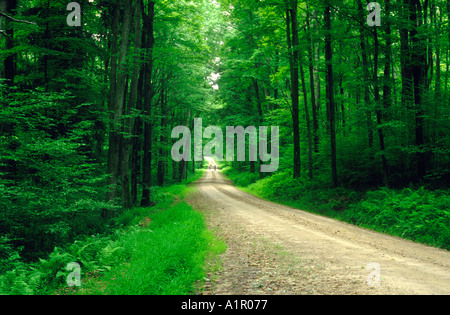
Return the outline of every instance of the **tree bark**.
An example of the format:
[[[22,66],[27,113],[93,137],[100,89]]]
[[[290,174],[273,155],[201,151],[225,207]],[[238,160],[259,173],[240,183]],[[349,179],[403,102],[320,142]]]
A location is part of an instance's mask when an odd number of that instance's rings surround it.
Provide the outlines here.
[[[16,53],[8,53],[4,58],[3,65],[4,67],[2,75],[3,78],[6,79],[6,84],[13,87],[15,78],[15,61]],[[1,17],[3,23],[0,23],[0,29],[4,31],[5,37],[5,50],[10,50],[14,48],[14,32],[13,23],[9,19],[4,16]],[[11,16],[14,10],[15,11],[17,7],[17,0],[4,0],[0,2],[1,11]]]
[[[416,124],[415,131],[415,143],[417,150],[416,156],[417,162],[417,174],[420,181],[426,175],[426,155],[424,151],[424,114],[422,101],[427,79],[426,66],[426,39],[424,39],[422,34],[419,34],[419,29],[423,26],[422,8],[419,0],[411,0],[411,12],[410,19],[413,26],[410,32],[412,47],[412,55],[411,57],[414,62],[412,68],[414,91],[415,115],[415,120]]]
[[[152,54],[154,42],[154,36],[153,32],[154,24],[155,2],[148,2],[148,13],[145,17],[146,23],[145,22],[146,27],[145,31],[147,34],[146,42],[147,54],[147,59],[144,67],[145,71],[144,92],[144,113],[145,117],[144,122],[144,133],[143,156],[143,179],[142,183],[143,193],[141,201],[141,206],[144,207],[150,206],[151,171],[152,158],[151,154],[152,146],[152,126],[151,122],[152,104],[152,83],[151,85],[153,66],[153,54]]]
[[[293,142],[294,146],[293,163],[293,177],[296,178],[300,177],[301,173],[300,139],[299,116],[299,69],[298,65],[299,59],[299,41],[297,17],[297,0],[293,0],[291,9],[288,8],[286,13],[287,25],[287,39],[289,52],[291,85],[291,92],[292,110],[291,108],[293,127]],[[291,29],[292,31],[292,43],[291,40]]]
[[[161,128],[160,135],[158,167],[157,174],[157,181],[159,186],[164,186],[164,178],[166,165],[165,156],[165,148],[163,147],[166,141],[165,136],[166,120],[166,92],[162,88],[160,98],[160,104],[161,104],[160,108],[161,112],[160,125]]]
[[[112,64],[111,77],[111,81],[110,102],[109,106],[110,112],[110,128],[109,141],[108,164],[108,171],[110,175],[110,190],[108,200],[112,200],[116,198],[119,172],[119,167],[121,147],[121,137],[119,133],[119,127],[124,105],[125,93],[127,79],[124,65],[127,54],[128,42],[130,30],[132,14],[133,0],[127,0],[123,18],[120,47],[118,51],[116,51],[117,46],[114,43],[117,39],[113,33],[113,48],[111,52],[113,57],[118,52],[118,58],[111,59],[118,64]],[[115,13],[113,23],[113,29],[118,31],[119,21],[119,14]],[[116,2],[115,12],[120,8],[120,0]],[[116,71],[117,67],[119,67],[119,71]]]
[[[326,33],[325,38],[325,49],[326,71],[326,81],[327,111],[328,117],[330,138],[331,152],[331,174],[333,186],[336,187],[338,186],[338,182],[336,156],[336,146],[335,123],[335,115],[334,92],[333,65],[332,67],[332,53],[331,30],[331,7],[328,5],[325,10],[324,14],[325,20]]]
[[[366,108],[367,125],[368,133],[368,147],[372,149],[374,140],[373,139],[372,113],[372,111],[369,107],[370,103],[369,84],[369,69],[364,31],[364,28],[361,24],[360,31],[360,41],[362,60],[363,70],[363,74],[364,80],[363,78],[364,88],[364,105]],[[358,5],[358,9],[362,17],[364,14],[361,0],[357,0]],[[373,156],[371,156],[370,159],[373,160]]]
[[[132,200],[130,190],[130,151],[132,142],[134,118],[132,116],[132,112],[136,106],[138,94],[139,78],[140,70],[138,49],[142,48],[141,47],[142,30],[141,25],[141,14],[142,16],[140,1],[137,1],[134,14],[134,26],[135,36],[134,40],[135,54],[135,61],[130,91],[129,102],[126,112],[125,124],[122,142],[123,147],[122,152],[121,180],[122,188],[122,203],[124,208],[128,209],[132,207]]]
[[[307,95],[307,91],[303,66],[300,63],[300,68],[302,87],[303,95],[304,97],[305,115],[307,126],[308,149],[308,175],[310,179],[313,179],[313,142],[311,128],[311,124],[309,114],[308,102]]]
[[[400,40],[401,52],[400,56],[401,64],[402,89],[401,93],[402,97],[402,107],[408,110],[412,108],[413,97],[413,93],[412,84],[413,80],[411,64],[411,50],[409,44],[409,32],[408,25],[410,18],[410,0],[403,0],[403,5],[401,6],[403,10],[402,18],[404,27],[400,31]]]
[[[314,66],[313,46],[312,41],[312,33],[310,25],[310,16],[308,8],[307,13],[306,23],[307,27],[308,53],[309,60],[308,60],[310,84],[311,98],[312,117],[313,123],[314,150],[317,154],[319,151],[319,137],[318,133],[319,129],[317,113],[316,100],[316,94]]]
[[[381,108],[380,99],[380,95],[378,79],[378,71],[379,51],[379,47],[378,32],[376,27],[374,30],[374,70],[373,74],[374,94],[375,106],[376,110],[377,123],[381,155],[383,170],[383,182],[386,187],[388,184],[388,169],[387,160],[385,154],[385,144],[383,128],[380,127],[383,121],[383,113]]]
[[[391,76],[392,56],[392,51],[391,24],[389,18],[385,20],[385,35],[386,39],[385,58],[384,76],[383,87],[383,109],[386,114],[391,106],[392,98],[392,88],[393,84]],[[389,187],[389,167],[385,153],[383,153],[382,156],[383,170],[384,180],[384,184]],[[391,5],[389,0],[385,0],[385,9],[388,16],[390,15]],[[383,137],[383,146],[382,148],[380,142],[380,150],[385,151],[384,135]],[[390,120],[389,114],[384,116],[384,120]],[[381,132],[383,130],[380,128]]]

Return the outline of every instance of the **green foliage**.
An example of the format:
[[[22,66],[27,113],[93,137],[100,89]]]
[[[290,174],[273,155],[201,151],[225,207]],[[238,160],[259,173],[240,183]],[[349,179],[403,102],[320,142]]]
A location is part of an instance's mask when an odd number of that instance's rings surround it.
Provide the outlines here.
[[[204,262],[208,249],[208,241],[202,216],[191,208],[185,203],[179,203],[167,209],[150,215],[151,223],[147,229],[135,228],[128,232],[113,245],[119,248],[132,249],[130,260],[125,264],[116,266],[102,277],[101,281],[86,288],[86,293],[95,294],[188,294],[193,292],[195,282],[204,276]]]
[[[379,230],[402,237],[429,244],[430,245],[450,249],[450,195],[448,191],[430,191],[422,187],[416,191],[409,188],[401,190],[382,189],[366,193],[367,197],[359,203],[351,205],[342,215],[342,219],[367,227],[373,227]]]
[[[0,273],[0,294],[160,294],[189,294],[194,292],[196,282],[202,279],[205,274],[204,263],[208,255],[215,255],[225,250],[225,244],[214,237],[206,228],[203,216],[184,202],[174,200],[181,198],[191,190],[185,183],[158,189],[156,196],[157,204],[150,208],[135,208],[125,211],[115,219],[115,228],[108,233],[80,237],[74,242],[63,247],[56,247],[49,256],[34,263],[24,263],[4,237],[0,239],[0,256],[8,266],[3,265],[5,272]],[[77,289],[68,288],[66,281],[71,270],[66,270],[66,266],[74,261],[81,266],[82,287]],[[200,171],[188,179],[189,183],[202,175]]]
[[[40,89],[34,91],[20,92],[2,86],[2,92],[6,92],[0,100],[0,108],[1,124],[4,132],[0,138],[0,221],[0,230],[3,235],[0,245],[0,292],[7,294],[28,294],[43,293],[54,285],[62,282],[61,267],[68,261],[75,261],[76,257],[60,251],[56,246],[64,245],[81,235],[94,234],[105,230],[105,222],[101,216],[103,209],[115,210],[115,206],[100,199],[106,177],[99,172],[99,165],[92,162],[89,155],[85,154],[89,136],[91,122],[87,121],[82,125],[75,122],[82,109],[63,110],[72,100],[68,93],[44,92]],[[25,263],[38,260],[37,265]]]
[[[230,167],[226,167],[222,169],[222,173],[223,173],[231,178],[237,186],[242,187],[246,187],[251,184],[253,183],[259,178],[259,174],[255,173],[247,172],[240,172],[237,170]]]
[[[1,123],[9,128],[0,137],[0,218],[0,231],[18,248],[22,248],[21,257],[32,260],[52,251],[54,246],[63,244],[72,240],[79,234],[94,234],[103,230],[105,222],[101,217],[102,209],[114,210],[116,206],[104,202],[99,197],[105,188],[106,176],[101,174],[101,166],[93,161],[86,151],[90,122],[74,124],[78,110],[62,110],[70,104],[72,98],[66,93],[49,93],[37,91],[9,93],[0,100],[0,109]]]
[[[116,240],[119,239],[124,232],[118,230],[114,233],[109,235],[99,235],[91,236],[80,239],[69,245],[63,248],[56,247],[52,253],[45,259],[40,258],[38,262],[26,264],[22,262],[16,262],[13,269],[6,272],[0,276],[0,294],[51,294],[60,287],[67,286],[66,281],[68,276],[71,271],[66,270],[66,266],[70,263],[75,262],[79,263],[81,267],[83,276],[87,275],[92,272],[103,272],[111,268],[111,266],[124,260],[128,253],[124,250],[121,251],[114,245]]]

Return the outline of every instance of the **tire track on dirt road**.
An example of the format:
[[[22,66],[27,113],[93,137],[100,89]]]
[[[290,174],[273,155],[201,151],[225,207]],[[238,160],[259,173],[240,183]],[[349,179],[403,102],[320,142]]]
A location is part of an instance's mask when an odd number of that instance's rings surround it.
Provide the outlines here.
[[[216,230],[227,242],[228,248],[223,258],[223,269],[204,294],[450,294],[450,252],[372,231],[324,217],[263,200],[241,191],[236,188],[218,172],[211,171],[194,184],[199,190],[187,201],[206,214],[210,227]],[[380,275],[380,282],[371,282],[376,286],[371,286],[366,282],[370,274]],[[379,267],[379,273],[375,270],[368,270],[368,266]]]

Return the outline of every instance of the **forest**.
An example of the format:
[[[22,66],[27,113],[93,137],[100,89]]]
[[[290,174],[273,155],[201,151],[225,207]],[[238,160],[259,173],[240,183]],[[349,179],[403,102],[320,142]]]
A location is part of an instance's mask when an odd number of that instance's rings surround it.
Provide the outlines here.
[[[154,0],[77,0],[78,6],[69,6],[68,0],[0,0],[0,293],[12,287],[21,288],[20,293],[37,292],[56,279],[65,256],[89,244],[106,247],[119,237],[115,230],[143,209],[162,205],[175,186],[195,178],[207,162],[172,159],[171,150],[177,139],[171,139],[171,131],[179,125],[194,130],[194,119],[203,119],[203,128],[213,125],[226,130],[226,126],[279,126],[279,165],[275,173],[261,172],[261,161],[218,161],[222,170],[237,186],[258,196],[442,248],[450,249],[450,2],[445,0],[379,0],[378,9],[361,0]],[[24,280],[32,272],[29,266],[41,262],[49,271]]]

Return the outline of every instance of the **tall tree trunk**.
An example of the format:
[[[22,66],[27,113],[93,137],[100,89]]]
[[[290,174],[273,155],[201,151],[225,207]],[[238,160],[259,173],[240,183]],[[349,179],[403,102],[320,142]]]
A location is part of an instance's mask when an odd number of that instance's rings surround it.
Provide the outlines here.
[[[147,59],[144,66],[145,71],[144,92],[144,113],[145,117],[144,122],[144,133],[143,156],[143,177],[142,184],[143,192],[141,202],[142,207],[150,206],[151,171],[152,163],[151,151],[152,149],[152,126],[151,122],[152,104],[152,83],[151,85],[153,66],[153,54],[154,36],[153,32],[154,24],[155,2],[148,2],[148,13],[145,17],[145,31],[147,34],[146,43],[147,55]]]
[[[254,89],[257,103],[257,109],[259,117],[260,123],[261,121],[263,116],[262,109],[262,105],[259,86],[258,82],[256,78],[252,78],[253,84]]]
[[[275,101],[272,109],[275,110],[278,108],[277,102],[279,93],[278,84],[275,84],[274,91],[274,96],[273,96]],[[275,52],[275,65],[274,74],[276,74],[278,73],[279,65],[279,52],[277,49]]]
[[[6,19],[7,21],[6,17],[0,15],[0,30],[5,31],[6,29],[6,24],[7,26]],[[0,0],[0,12],[4,12],[7,13],[7,0]],[[3,33],[0,33],[0,41],[1,41],[4,35]],[[4,72],[0,73],[2,78],[4,77]]]
[[[303,66],[304,65],[300,64],[300,71],[301,75],[302,89],[304,100],[305,111],[305,115],[307,126],[308,149],[308,175],[310,179],[313,179],[313,141],[312,137],[311,124],[309,114],[307,91]]]
[[[412,60],[414,60],[412,69],[414,88],[415,118],[416,123],[415,132],[415,144],[418,150],[416,155],[417,161],[417,174],[420,181],[425,176],[426,170],[426,155],[423,151],[424,147],[424,114],[422,101],[427,79],[426,66],[426,40],[423,36],[423,34],[419,34],[419,29],[423,26],[422,8],[419,0],[411,0],[411,22],[413,26],[410,33],[412,45]]]
[[[49,20],[50,0],[47,0],[46,13],[46,26],[44,35],[45,41],[44,39],[45,45],[45,49],[49,51],[49,47],[48,44],[50,40]],[[44,78],[45,90],[48,91],[49,76],[48,75],[48,61],[49,57],[48,52],[46,52],[43,57],[44,67]]]
[[[111,78],[111,88],[115,88],[109,92],[111,93],[109,106],[110,112],[110,128],[109,141],[108,164],[108,169],[110,176],[110,192],[107,200],[112,200],[116,197],[119,171],[119,166],[121,147],[121,137],[119,131],[119,127],[124,105],[125,93],[127,79],[124,67],[127,52],[131,21],[132,14],[133,0],[128,0],[126,4],[124,12],[120,46],[118,52],[114,49],[118,47],[113,44],[113,48],[111,52],[113,56],[118,53],[118,59],[112,58],[115,63],[116,59],[118,65],[112,65]],[[113,29],[117,31],[119,23],[119,14],[114,14]],[[117,0],[115,10],[120,10],[120,1]],[[113,43],[118,39],[113,35]],[[120,67],[118,72],[116,67]]]
[[[293,142],[294,146],[293,165],[293,177],[296,178],[300,177],[301,173],[300,139],[299,114],[299,70],[298,66],[299,60],[299,41],[297,17],[297,0],[293,0],[292,3],[292,8],[287,10],[286,14],[287,24],[287,39],[289,52],[291,85],[291,90],[292,110],[291,108],[293,127]],[[292,43],[291,40],[291,29],[292,31]]]
[[[15,74],[15,61],[16,53],[9,52],[5,57],[3,61],[4,71],[2,74],[2,78],[6,79],[6,84],[10,86],[14,86]],[[0,29],[4,30],[5,34],[5,50],[12,50],[14,47],[14,29],[13,22],[9,20],[5,17],[0,18],[4,21],[0,25]],[[0,4],[2,12],[12,16],[17,7],[17,0],[1,0]],[[1,34],[0,37],[1,40]]]
[[[132,200],[130,190],[130,151],[132,142],[133,130],[134,124],[133,126],[134,119],[132,116],[132,112],[136,106],[138,94],[139,81],[140,67],[140,63],[138,51],[141,47],[142,32],[141,23],[141,2],[137,1],[134,14],[134,26],[135,36],[134,40],[135,54],[135,59],[133,75],[131,79],[131,86],[130,90],[129,103],[127,108],[122,142],[123,146],[122,153],[121,179],[122,189],[122,203],[124,208],[128,209],[132,207]]]
[[[343,137],[345,137],[346,133],[345,129],[346,127],[345,107],[345,92],[343,86],[343,74],[341,70],[339,77],[339,81],[340,101],[340,105],[341,114],[340,112],[342,127]]]
[[[310,87],[311,95],[311,102],[313,125],[314,149],[317,154],[319,151],[319,137],[318,133],[319,129],[317,113],[316,100],[316,94],[314,66],[314,60],[313,49],[314,49],[312,41],[312,33],[310,23],[310,16],[308,8],[307,13],[306,23],[307,27],[308,52],[309,64],[308,62],[309,70]]]
[[[333,76],[332,55],[331,30],[331,7],[328,5],[325,10],[324,14],[325,20],[326,33],[325,38],[325,49],[326,71],[326,81],[327,111],[328,117],[330,138],[331,150],[331,174],[334,188],[338,186],[338,181],[336,159],[336,146],[335,123],[335,115],[334,92],[334,81]]]
[[[391,107],[392,97],[392,88],[393,84],[391,76],[392,56],[392,52],[391,23],[389,17],[385,22],[385,35],[386,39],[385,58],[384,76],[383,87],[383,109],[385,113],[387,113],[389,108]],[[384,179],[384,184],[389,187],[389,167],[385,153],[383,153],[382,156],[383,169]],[[388,16],[390,16],[390,12],[391,8],[390,0],[385,0],[385,9]],[[385,152],[384,135],[383,137],[383,147],[381,147],[381,141],[380,144],[380,149]],[[384,115],[384,120],[390,121],[390,117],[385,117],[390,114]]]
[[[446,23],[448,24],[447,28],[448,34],[448,44],[446,54],[446,66],[445,85],[445,91],[449,90],[448,89],[448,83],[450,75],[450,60],[449,56],[450,52],[450,23]],[[450,1],[447,1],[447,21],[450,21]],[[448,95],[447,98],[448,98],[448,102],[450,102],[450,95]]]
[[[431,11],[434,18],[434,23],[436,31],[437,36],[435,37],[436,55],[436,71],[435,88],[434,119],[437,120],[437,111],[438,105],[441,101],[441,58],[440,51],[442,30],[441,32],[442,18],[442,11],[440,12],[438,21],[437,14],[436,5],[433,3]],[[434,137],[436,140],[436,128],[434,128]],[[442,10],[442,6],[441,9]]]
[[[402,88],[401,93],[402,97],[401,102],[404,109],[408,110],[412,109],[413,95],[412,82],[413,82],[411,54],[411,49],[409,43],[409,30],[408,26],[410,18],[410,0],[403,0],[402,11],[402,24],[404,27],[400,29],[400,40],[401,52],[400,54],[401,66]]]
[[[364,83],[364,105],[366,108],[367,125],[368,133],[368,147],[372,149],[374,140],[373,139],[372,113],[372,111],[370,107],[369,81],[369,65],[367,55],[366,45],[364,33],[364,28],[361,24],[360,31],[360,42],[362,59]],[[364,16],[363,8],[361,0],[357,0],[360,16]],[[373,156],[371,155],[370,159],[373,160]]]
[[[158,160],[157,181],[159,186],[164,186],[165,164],[166,164],[165,159],[165,150],[164,145],[166,141],[165,136],[166,120],[166,92],[162,88],[160,98],[160,104],[161,104],[160,108],[161,112],[160,125],[161,129],[160,133],[159,146],[159,156]]]
[[[388,184],[388,169],[387,160],[385,154],[385,142],[383,128],[380,127],[383,122],[383,112],[381,108],[380,99],[380,95],[378,79],[378,69],[379,51],[379,47],[378,32],[375,26],[374,33],[374,70],[373,74],[374,94],[375,106],[376,110],[377,122],[378,126],[377,126],[379,138],[380,147],[381,155],[383,170],[383,182],[386,187]]]

